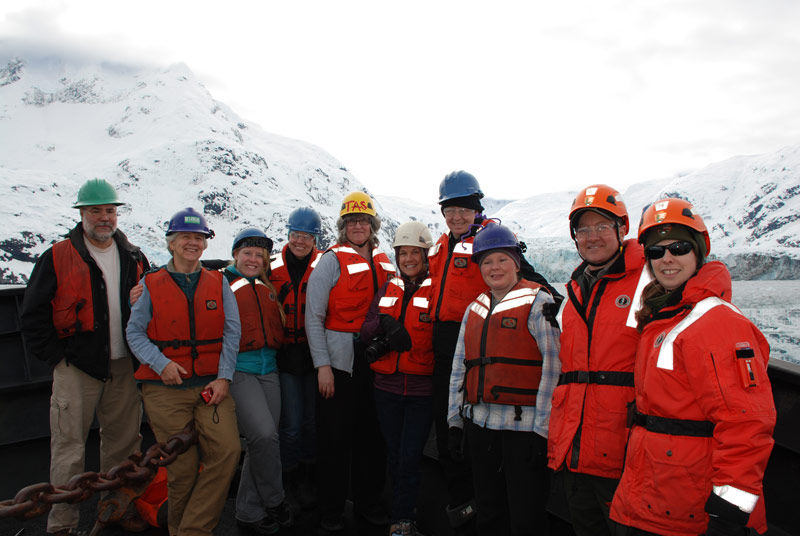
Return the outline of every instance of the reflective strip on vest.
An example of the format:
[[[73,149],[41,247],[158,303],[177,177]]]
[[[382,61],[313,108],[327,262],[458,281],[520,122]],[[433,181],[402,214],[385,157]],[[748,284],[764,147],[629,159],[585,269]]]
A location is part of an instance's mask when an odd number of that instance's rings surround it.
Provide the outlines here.
[[[429,301],[427,298],[423,297],[414,297],[412,300],[412,305],[415,307],[426,309],[429,307]]]
[[[759,498],[759,496],[734,487],[729,485],[718,486],[714,485],[712,488],[714,494],[735,505],[744,512],[748,513],[752,512]]]
[[[348,273],[352,275],[358,273],[371,269],[367,263],[358,263],[356,264],[351,264],[347,265]]]
[[[274,257],[273,258],[271,263],[270,266],[273,271],[285,265],[281,254],[279,254]]]
[[[383,296],[379,301],[379,307],[393,307],[399,298],[395,297],[389,297]]]
[[[432,281],[431,278],[427,278],[420,284],[420,288],[430,286],[432,285]]]
[[[244,278],[239,278],[234,282],[230,285],[231,289],[234,293],[243,287],[248,285],[250,283]]]
[[[393,267],[395,266],[390,263],[382,262],[380,262],[381,267],[387,272],[395,272],[395,268]]]
[[[316,267],[317,264],[322,256],[322,252],[318,252],[316,256],[312,261],[310,265],[312,269]]]
[[[637,327],[637,322],[635,316],[637,312],[641,309],[641,295],[644,289],[644,287],[652,281],[649,270],[645,267],[643,267],[637,285],[626,322],[626,326],[636,329]]]
[[[440,249],[441,243],[437,241],[434,245],[430,248],[428,256],[430,257],[436,255]]]
[[[657,363],[657,367],[668,370],[673,370],[673,346],[675,341],[680,334],[710,310],[718,306],[724,305],[739,314],[743,314],[735,306],[717,297],[710,297],[704,299],[697,303],[687,317],[680,321],[669,333],[664,340],[659,351]]]
[[[569,300],[565,299],[561,301],[558,312],[556,316],[556,321],[558,325],[559,330],[563,331],[563,322],[562,320],[563,316],[563,312]]]
[[[455,246],[453,252],[455,253],[468,255],[472,255],[473,249],[473,244],[470,242],[458,242]]]
[[[522,288],[508,293],[501,303],[497,305],[493,311],[493,314],[498,313],[521,306],[532,304],[534,301],[539,289]]]

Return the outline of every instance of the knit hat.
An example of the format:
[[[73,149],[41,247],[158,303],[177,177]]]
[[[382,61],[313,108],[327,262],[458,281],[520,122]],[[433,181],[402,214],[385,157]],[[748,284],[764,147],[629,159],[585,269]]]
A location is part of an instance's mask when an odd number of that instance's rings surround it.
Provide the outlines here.
[[[464,197],[451,198],[443,201],[440,204],[442,210],[447,207],[452,206],[461,207],[474,210],[479,213],[483,211],[484,207],[481,205],[479,196],[474,194]]]
[[[684,225],[670,223],[658,226],[650,229],[645,237],[644,244],[645,249],[658,243],[663,240],[672,240],[685,241],[690,243],[698,259],[698,265],[702,264],[706,256],[705,240],[704,236],[696,231]]]

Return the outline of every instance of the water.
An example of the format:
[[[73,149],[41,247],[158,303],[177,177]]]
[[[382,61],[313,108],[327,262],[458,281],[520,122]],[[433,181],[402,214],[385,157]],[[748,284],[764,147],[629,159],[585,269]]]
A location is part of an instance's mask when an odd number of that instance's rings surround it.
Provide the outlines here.
[[[774,281],[733,281],[733,303],[749,318],[753,321],[767,338],[771,347],[770,358],[782,360],[800,364],[800,280],[776,280]]]

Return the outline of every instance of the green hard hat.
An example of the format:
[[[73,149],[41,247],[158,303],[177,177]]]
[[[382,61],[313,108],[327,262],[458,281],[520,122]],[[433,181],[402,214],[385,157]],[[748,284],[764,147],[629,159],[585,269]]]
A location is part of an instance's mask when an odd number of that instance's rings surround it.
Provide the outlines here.
[[[82,185],[78,193],[77,200],[72,208],[79,208],[87,206],[111,204],[114,205],[123,205],[124,203],[119,200],[115,189],[110,183],[103,179],[94,178],[89,180]]]

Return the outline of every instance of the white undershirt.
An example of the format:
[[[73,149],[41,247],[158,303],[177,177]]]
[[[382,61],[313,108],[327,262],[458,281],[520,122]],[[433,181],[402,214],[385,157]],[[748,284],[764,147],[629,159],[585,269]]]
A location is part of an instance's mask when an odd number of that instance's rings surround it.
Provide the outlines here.
[[[90,254],[93,258],[103,274],[106,286],[106,292],[108,304],[110,341],[110,359],[117,359],[129,356],[124,340],[122,326],[120,296],[120,264],[117,243],[113,239],[111,246],[103,249],[96,247],[84,235],[84,241]]]

